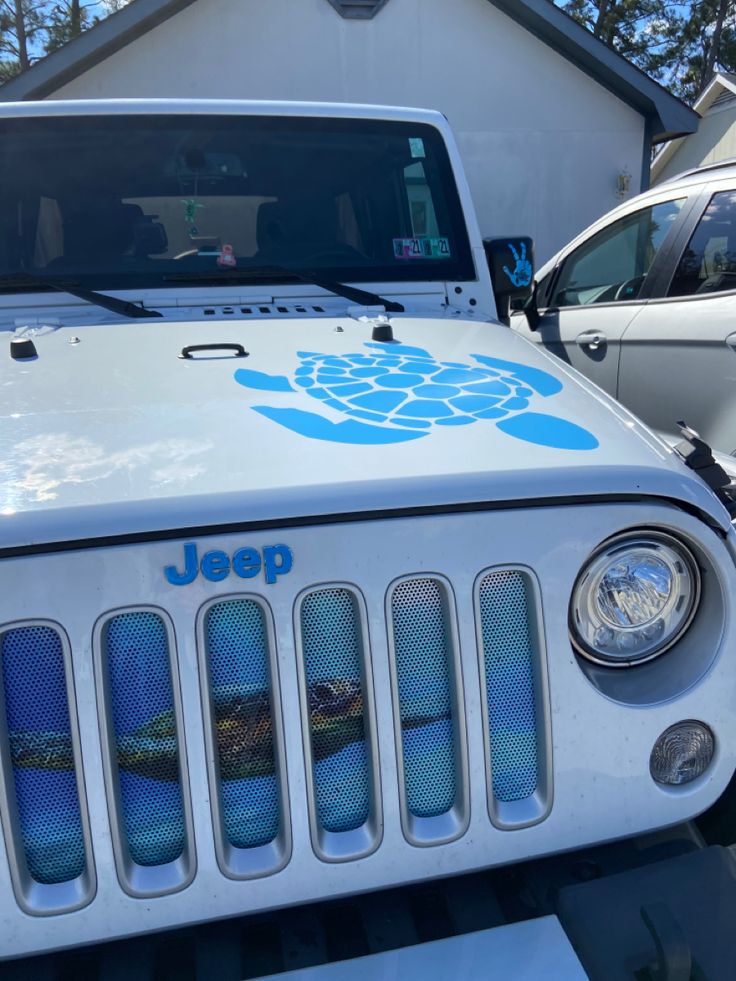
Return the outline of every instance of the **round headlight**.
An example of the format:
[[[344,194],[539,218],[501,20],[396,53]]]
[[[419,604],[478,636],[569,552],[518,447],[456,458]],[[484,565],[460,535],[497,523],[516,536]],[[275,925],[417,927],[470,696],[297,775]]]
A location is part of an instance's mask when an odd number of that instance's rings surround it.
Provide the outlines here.
[[[592,557],[579,576],[572,594],[570,614],[571,639],[578,652],[592,661],[609,666],[630,666],[656,657],[672,645],[689,626],[698,604],[700,592],[700,577],[696,562],[688,549],[676,539],[662,533],[643,533],[621,536],[608,542]]]

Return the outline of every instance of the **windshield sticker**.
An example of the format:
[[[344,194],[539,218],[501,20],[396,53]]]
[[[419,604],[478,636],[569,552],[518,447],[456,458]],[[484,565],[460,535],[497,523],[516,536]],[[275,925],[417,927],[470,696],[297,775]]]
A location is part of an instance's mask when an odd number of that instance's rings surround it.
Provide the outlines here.
[[[232,244],[223,244],[222,249],[216,260],[216,264],[220,267],[235,267],[237,263]]]
[[[253,410],[294,433],[313,439],[349,444],[375,445],[399,443],[423,438],[439,427],[465,426],[480,421],[491,421],[505,434],[529,443],[563,450],[593,450],[600,444],[594,435],[574,422],[528,408],[562,391],[564,384],[548,372],[519,363],[471,354],[475,364],[438,361],[423,349],[397,344],[368,343],[368,352],[335,356],[312,352],[296,352],[300,362],[291,378],[245,369],[236,370],[233,378],[247,389],[281,394],[280,405],[252,405]],[[298,406],[305,394],[321,404],[322,413],[309,412]],[[295,405],[288,405],[295,395],[300,396]]]
[[[393,238],[393,245],[394,256],[399,259],[446,259],[451,257],[449,239],[445,237],[418,236],[411,238]]]
[[[424,142],[422,138],[409,138],[409,144],[412,158],[417,159],[425,158],[426,154],[425,153]]]

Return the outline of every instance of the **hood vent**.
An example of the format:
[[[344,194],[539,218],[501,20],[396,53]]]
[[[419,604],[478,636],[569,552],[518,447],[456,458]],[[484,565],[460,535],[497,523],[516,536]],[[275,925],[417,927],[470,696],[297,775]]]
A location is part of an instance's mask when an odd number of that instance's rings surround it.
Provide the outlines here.
[[[296,317],[317,313],[322,314],[326,312],[325,308],[321,305],[303,304],[293,304],[289,305],[281,304],[255,304],[247,306],[232,305],[207,307],[202,310],[203,315],[207,317],[221,317],[230,316],[262,318],[264,316],[292,316]]]
[[[387,0],[329,0],[330,3],[344,19],[372,19],[387,2]]]

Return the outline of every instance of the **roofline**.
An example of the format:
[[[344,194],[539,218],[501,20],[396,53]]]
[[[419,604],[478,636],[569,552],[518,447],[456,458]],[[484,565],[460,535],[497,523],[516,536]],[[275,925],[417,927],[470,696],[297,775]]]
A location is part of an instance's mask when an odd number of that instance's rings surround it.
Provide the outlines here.
[[[563,53],[576,66],[651,121],[653,143],[658,143],[697,131],[699,117],[696,112],[654,80],[595,36],[550,0],[488,0],[496,7],[521,24],[541,40]]]
[[[133,0],[133,1],[36,63],[31,68],[0,86],[0,101],[26,101],[46,98],[64,85],[190,5],[195,0]]]
[[[487,0],[545,43],[564,54],[572,63],[644,116],[655,143],[697,130],[698,118],[696,113],[554,5],[553,0]],[[24,73],[0,86],[0,101],[22,101],[46,98],[67,83],[191,4],[195,0],[135,0],[37,63]]]

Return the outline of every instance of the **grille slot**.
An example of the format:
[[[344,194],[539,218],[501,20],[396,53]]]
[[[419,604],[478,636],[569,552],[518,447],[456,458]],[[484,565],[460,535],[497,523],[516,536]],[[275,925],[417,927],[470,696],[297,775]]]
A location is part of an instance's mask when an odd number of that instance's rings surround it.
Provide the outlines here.
[[[426,818],[446,814],[455,804],[457,793],[455,726],[451,681],[453,656],[444,590],[438,581],[430,578],[404,580],[393,589],[391,599],[391,616],[396,684],[398,699],[406,806],[412,816]]]
[[[368,840],[360,841],[360,836],[349,837],[340,848],[334,840],[336,836],[362,830],[373,836],[368,827],[375,818],[377,799],[374,786],[373,733],[372,708],[366,670],[367,646],[364,641],[363,620],[356,594],[346,588],[336,587],[312,591],[303,598],[298,615],[304,673],[304,699],[311,760],[311,787],[314,816],[320,835],[333,836],[319,846],[327,858],[353,857],[367,848]]]
[[[282,790],[285,785],[280,748],[281,729],[274,645],[266,612],[258,601],[246,598],[235,598],[214,602],[204,613],[203,639],[207,662],[203,688],[207,691],[206,713],[209,719],[210,756],[218,761],[213,773],[213,799],[217,821],[222,826],[219,860],[229,874],[248,876],[275,871],[288,858],[287,843],[288,828]]]
[[[68,883],[83,876],[87,869],[85,838],[76,774],[77,761],[72,736],[64,652],[60,635],[48,625],[34,625],[10,629],[0,634],[0,652],[2,663],[2,687],[10,753],[15,814],[27,873],[34,882],[47,885]]]
[[[530,621],[530,589],[527,576],[519,570],[501,570],[489,573],[481,579],[478,591],[478,601],[482,647],[482,664],[487,712],[492,793],[495,802],[501,805],[523,801],[533,796],[538,788],[540,766],[533,627]]]
[[[188,820],[182,778],[180,709],[176,701],[172,675],[173,639],[161,615],[148,610],[136,610],[113,615],[102,624],[100,647],[105,716],[108,724],[109,773],[113,783],[114,817],[122,859],[123,874],[133,892],[160,892],[183,886],[181,863],[186,853]],[[174,863],[181,867],[167,875],[146,876]],[[136,867],[144,872],[142,877],[134,872]]]

